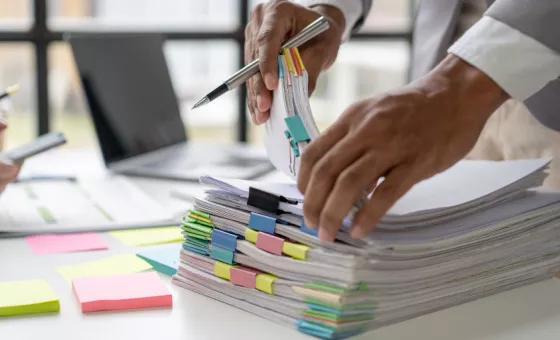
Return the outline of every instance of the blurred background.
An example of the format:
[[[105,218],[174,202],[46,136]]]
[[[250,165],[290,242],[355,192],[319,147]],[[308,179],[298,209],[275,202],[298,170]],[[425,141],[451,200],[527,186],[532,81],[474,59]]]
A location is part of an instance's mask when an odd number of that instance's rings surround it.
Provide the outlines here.
[[[164,49],[189,138],[229,143],[236,141],[247,141],[253,144],[261,144],[262,128],[251,125],[246,106],[244,89],[239,89],[222,97],[204,108],[190,112],[191,105],[243,65],[243,31],[251,8],[261,1],[237,0],[0,0],[0,89],[18,83],[22,89],[3,105],[10,105],[9,125],[5,147],[10,148],[31,140],[40,134],[55,130],[64,132],[70,141],[65,148],[98,147],[70,48],[63,40],[66,32],[161,32],[167,37]],[[414,0],[374,0],[374,7],[361,32],[341,47],[337,63],[321,77],[311,100],[314,115],[321,129],[330,124],[352,101],[405,84],[407,80],[411,35],[411,22]]]

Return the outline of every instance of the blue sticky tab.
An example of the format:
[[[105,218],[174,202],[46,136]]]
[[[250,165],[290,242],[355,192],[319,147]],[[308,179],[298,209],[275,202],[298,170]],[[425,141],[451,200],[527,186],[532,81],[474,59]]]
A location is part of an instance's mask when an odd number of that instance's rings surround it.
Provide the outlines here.
[[[212,244],[210,253],[210,257],[216,260],[230,264],[233,264],[234,251],[229,250]]]
[[[364,327],[356,327],[352,329],[341,331],[336,331],[335,329],[323,326],[319,324],[300,319],[296,323],[297,327],[300,332],[324,339],[328,339],[332,340],[339,339],[344,339],[364,332],[365,331]]]
[[[278,57],[278,70],[279,78],[283,78],[283,68],[282,64],[283,65],[282,57],[280,54]]]
[[[276,219],[266,216],[251,212],[250,216],[249,225],[248,223],[249,228],[261,231],[270,234],[274,234],[276,225]]]
[[[183,248],[192,252],[196,253],[200,255],[206,256],[208,255],[207,250],[190,244],[183,244]]]
[[[301,142],[311,140],[302,121],[300,116],[291,116],[284,119],[289,131],[292,138],[295,142]]]
[[[316,229],[311,229],[306,226],[303,219],[302,218],[300,230],[305,233],[311,235],[319,237],[318,236],[318,232],[319,232],[318,228]]]
[[[217,229],[213,229],[212,234],[212,244],[227,249],[231,251],[235,251],[237,242],[237,236],[233,234]]]

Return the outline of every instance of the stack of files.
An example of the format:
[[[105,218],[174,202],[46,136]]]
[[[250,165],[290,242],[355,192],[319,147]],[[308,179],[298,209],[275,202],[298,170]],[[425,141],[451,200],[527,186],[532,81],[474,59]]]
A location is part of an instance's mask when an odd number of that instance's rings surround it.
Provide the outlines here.
[[[504,162],[462,161],[446,171],[417,184],[388,211],[371,233],[362,239],[353,239],[348,235],[352,214],[344,220],[334,242],[323,242],[317,236],[317,230],[308,228],[303,221],[304,198],[293,182],[277,183],[206,177],[199,180],[208,187],[203,196],[196,197],[193,209],[184,217],[182,228],[184,238],[177,271],[172,280],[174,284],[317,337],[327,339],[346,338],[357,334],[552,277],[560,270],[560,193],[535,189],[543,184],[550,159],[536,159]],[[306,72],[296,49],[283,50],[279,57],[279,86],[274,92],[270,118],[265,128],[265,145],[270,159],[277,169],[296,180],[302,151],[318,134],[307,99]]]
[[[552,277],[560,271],[560,193],[534,189],[542,184],[550,160],[523,160],[502,162],[463,161],[446,172],[420,183],[401,199],[366,238],[359,240],[352,239],[343,225],[335,242],[323,242],[317,238],[317,231],[307,228],[303,222],[302,212],[303,200],[292,183],[270,183],[203,177],[200,181],[210,186],[204,196],[196,198],[194,207],[183,220],[184,241],[178,271],[172,280],[175,284],[320,338],[333,339],[346,337]]]

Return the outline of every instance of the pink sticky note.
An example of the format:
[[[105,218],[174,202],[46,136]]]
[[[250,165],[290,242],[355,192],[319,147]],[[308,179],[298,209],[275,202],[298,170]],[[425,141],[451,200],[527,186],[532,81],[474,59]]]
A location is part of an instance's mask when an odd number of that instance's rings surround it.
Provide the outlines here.
[[[280,256],[282,255],[283,245],[284,240],[282,238],[262,232],[259,232],[257,237],[256,246],[260,249]]]
[[[255,289],[256,285],[256,275],[262,272],[251,268],[245,267],[232,267],[230,270],[230,282],[236,285],[243,286],[249,288]]]
[[[73,252],[95,250],[103,250],[108,249],[107,245],[97,233],[77,233],[73,234],[55,234],[35,235],[26,237],[24,238],[35,254],[43,254],[56,253]]]
[[[107,276],[85,277],[77,278],[72,281],[74,293],[79,301],[83,313],[96,311],[119,310],[171,306],[172,304],[172,296],[165,285],[156,272],[141,273],[118,275]]]

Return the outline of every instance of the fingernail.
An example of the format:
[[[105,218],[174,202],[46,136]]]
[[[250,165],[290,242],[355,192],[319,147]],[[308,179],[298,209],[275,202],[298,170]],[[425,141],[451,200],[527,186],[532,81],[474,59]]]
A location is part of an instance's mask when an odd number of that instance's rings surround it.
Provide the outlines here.
[[[270,90],[272,90],[276,88],[276,81],[275,77],[271,74],[270,73],[265,75],[264,79],[266,87]]]
[[[364,237],[366,233],[366,229],[364,226],[360,225],[357,225],[350,229],[350,236],[355,239],[358,239]]]
[[[318,233],[319,239],[325,242],[332,242],[335,238],[332,232],[327,229],[324,228],[320,228]]]
[[[264,105],[262,96],[261,95],[257,95],[257,106],[259,111],[261,111],[261,112],[265,110],[263,106]]]

